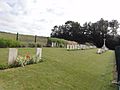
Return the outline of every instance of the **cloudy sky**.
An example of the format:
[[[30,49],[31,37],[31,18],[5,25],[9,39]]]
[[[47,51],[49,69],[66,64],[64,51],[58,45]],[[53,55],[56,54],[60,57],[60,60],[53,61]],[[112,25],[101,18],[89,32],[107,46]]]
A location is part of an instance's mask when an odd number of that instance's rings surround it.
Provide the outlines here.
[[[82,24],[87,21],[89,22],[90,21],[94,22],[100,20],[100,18],[103,18],[107,20],[117,19],[120,23],[120,1],[118,0],[0,0],[0,31],[5,31],[14,33],[18,32],[24,34],[29,34],[43,36],[50,36],[51,30],[52,29],[54,25],[60,25],[64,24],[67,20],[71,20],[80,22]]]

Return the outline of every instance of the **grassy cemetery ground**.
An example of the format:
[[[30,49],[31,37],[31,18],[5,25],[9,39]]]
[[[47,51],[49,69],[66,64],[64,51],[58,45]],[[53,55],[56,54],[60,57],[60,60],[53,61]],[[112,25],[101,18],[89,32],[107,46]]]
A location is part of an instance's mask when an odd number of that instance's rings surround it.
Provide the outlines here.
[[[96,54],[96,49],[87,50],[69,51],[65,50],[67,49],[53,48],[43,48],[43,58],[44,62],[38,63],[39,64],[28,65],[22,68],[23,67],[9,69],[0,71],[0,90],[115,90],[115,86],[112,85],[111,82],[113,76],[112,74],[114,57],[114,53],[113,51],[109,51],[100,55],[101,54]],[[0,61],[1,63],[5,63],[6,62],[2,61],[6,59],[7,49],[0,49]],[[26,53],[27,50],[32,54],[35,53],[34,49],[24,49],[20,49],[19,53],[20,53],[24,55],[23,53]]]

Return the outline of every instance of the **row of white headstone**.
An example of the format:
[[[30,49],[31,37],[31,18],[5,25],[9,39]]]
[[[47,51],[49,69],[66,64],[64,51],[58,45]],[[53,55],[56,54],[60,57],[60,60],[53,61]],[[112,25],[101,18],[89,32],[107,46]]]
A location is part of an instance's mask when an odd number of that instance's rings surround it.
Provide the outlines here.
[[[96,48],[96,46],[90,46],[79,44],[75,45],[71,45],[67,44],[67,50],[83,50]]]
[[[57,43],[56,42],[52,42],[51,47],[57,47]]]
[[[10,65],[14,64],[15,61],[18,55],[18,49],[16,48],[9,48],[9,52],[8,61],[8,65]],[[36,56],[40,58],[41,60],[42,54],[42,48],[36,48]]]

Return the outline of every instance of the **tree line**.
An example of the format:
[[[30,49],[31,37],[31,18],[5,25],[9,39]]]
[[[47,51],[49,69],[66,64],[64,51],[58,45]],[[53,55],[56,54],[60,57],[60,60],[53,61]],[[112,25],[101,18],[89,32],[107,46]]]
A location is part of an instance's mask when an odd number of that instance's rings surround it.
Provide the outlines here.
[[[99,48],[103,46],[104,40],[105,38],[106,40],[106,45],[108,48],[113,50],[115,47],[116,46],[120,45],[120,36],[118,34],[119,22],[116,20],[110,20],[112,21],[105,20],[102,18],[98,21],[93,23],[91,22],[86,22],[82,25],[81,26],[79,22],[71,21],[66,21],[64,25],[58,25],[60,26],[55,25],[52,30],[51,37],[60,38],[68,40],[75,41],[79,43],[82,43],[83,44],[87,42],[87,43],[91,43],[95,45]]]

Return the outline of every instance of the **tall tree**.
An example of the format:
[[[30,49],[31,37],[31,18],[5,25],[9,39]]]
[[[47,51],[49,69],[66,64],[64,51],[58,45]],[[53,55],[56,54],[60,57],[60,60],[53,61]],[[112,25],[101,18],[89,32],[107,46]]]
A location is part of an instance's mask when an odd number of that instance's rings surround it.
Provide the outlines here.
[[[62,38],[67,40],[71,40],[75,41],[79,43],[83,43],[88,42],[95,44],[98,47],[102,47],[104,42],[104,38],[105,39],[109,39],[108,42],[109,41],[113,39],[112,38],[112,37],[117,35],[117,29],[119,28],[119,24],[117,20],[113,20],[109,22],[107,21],[109,20],[105,20],[102,18],[98,21],[93,23],[89,22],[90,23],[85,22],[81,27],[80,23],[72,21],[68,21],[64,23],[66,24],[58,26],[54,26],[52,30],[51,37]],[[117,37],[119,37],[118,35]],[[111,38],[110,40],[109,38]],[[117,40],[118,42],[118,39]]]
[[[109,22],[109,26],[111,29],[110,30],[110,34],[114,35],[113,36],[117,35],[117,29],[119,28],[119,24],[117,20],[113,20]]]

